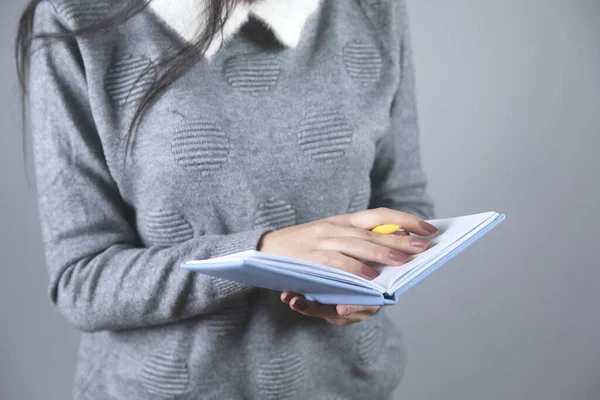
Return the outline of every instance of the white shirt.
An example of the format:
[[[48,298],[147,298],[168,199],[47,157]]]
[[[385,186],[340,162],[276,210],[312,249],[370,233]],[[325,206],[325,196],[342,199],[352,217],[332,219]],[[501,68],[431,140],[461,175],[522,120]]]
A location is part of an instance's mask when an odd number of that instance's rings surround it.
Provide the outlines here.
[[[205,55],[208,59],[215,55],[224,44],[238,32],[251,16],[260,20],[270,28],[275,36],[284,46],[293,48],[297,46],[300,40],[303,28],[308,18],[318,9],[320,0],[259,0],[250,4],[242,3],[237,4],[230,14],[221,32],[217,34],[207,48]],[[205,17],[208,0],[153,0],[149,6],[166,24],[188,42],[193,42],[202,34],[204,27],[203,21]]]

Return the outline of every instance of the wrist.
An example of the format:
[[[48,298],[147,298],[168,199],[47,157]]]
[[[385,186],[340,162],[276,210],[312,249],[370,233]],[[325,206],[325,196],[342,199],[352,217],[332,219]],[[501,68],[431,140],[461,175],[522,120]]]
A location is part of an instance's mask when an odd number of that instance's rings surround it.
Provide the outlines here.
[[[259,240],[257,244],[257,251],[264,251],[265,249],[265,241],[267,236],[273,232],[274,231],[268,231],[264,233],[263,233]]]

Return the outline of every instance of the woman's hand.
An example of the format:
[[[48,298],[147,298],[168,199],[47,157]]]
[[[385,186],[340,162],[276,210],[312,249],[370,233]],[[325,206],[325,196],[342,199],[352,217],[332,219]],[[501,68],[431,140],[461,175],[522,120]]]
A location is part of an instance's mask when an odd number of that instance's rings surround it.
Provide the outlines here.
[[[367,279],[373,279],[380,275],[378,271],[365,263],[372,262],[389,265],[403,265],[408,259],[410,255],[422,252],[429,246],[429,240],[412,237],[408,235],[385,235],[370,231],[376,226],[384,224],[399,224],[406,232],[426,236],[438,232],[435,227],[419,218],[403,212],[385,208],[378,208],[350,214],[339,215],[266,233],[259,244],[259,251],[308,261],[325,265],[352,273]],[[323,305],[307,301],[298,295],[284,293],[281,298],[293,309],[305,315],[320,317],[338,325],[346,325],[353,322],[357,322],[376,312],[380,307],[337,306]]]
[[[382,307],[378,306],[361,306],[339,305],[329,305],[308,301],[301,295],[285,292],[280,297],[283,302],[289,305],[291,309],[304,315],[312,317],[322,318],[331,323],[340,326],[344,326],[361,321],[374,314]]]

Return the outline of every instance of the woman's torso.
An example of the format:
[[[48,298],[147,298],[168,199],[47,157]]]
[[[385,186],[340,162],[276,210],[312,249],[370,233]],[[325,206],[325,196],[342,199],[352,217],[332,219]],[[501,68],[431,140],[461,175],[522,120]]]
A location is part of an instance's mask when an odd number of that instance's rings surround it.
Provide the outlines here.
[[[202,61],[173,85],[148,110],[136,131],[127,160],[122,157],[127,127],[144,90],[161,72],[155,60],[163,51],[181,40],[147,10],[111,34],[80,40],[94,118],[108,166],[144,246],[168,245],[206,234],[229,234],[259,227],[278,228],[368,208],[371,170],[376,154],[376,143],[390,127],[390,111],[400,76],[399,48],[395,4],[365,1],[323,1],[318,12],[307,20],[297,49],[282,48],[260,24],[249,24],[209,61]],[[343,328],[296,314],[279,301],[277,293],[254,289],[223,306],[224,312],[195,317],[175,324],[134,330],[83,334],[75,387],[75,398],[195,399],[200,398],[314,399],[383,398],[397,385],[405,366],[400,333],[382,312],[359,324]],[[84,12],[88,1],[78,3]]]

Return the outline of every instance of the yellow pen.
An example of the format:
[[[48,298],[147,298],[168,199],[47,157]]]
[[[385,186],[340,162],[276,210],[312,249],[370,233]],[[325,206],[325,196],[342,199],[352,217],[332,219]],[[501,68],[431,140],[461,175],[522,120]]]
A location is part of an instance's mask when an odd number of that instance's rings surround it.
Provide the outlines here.
[[[403,230],[400,225],[396,224],[386,224],[382,225],[379,225],[374,228],[370,231],[382,234],[391,234],[400,231],[400,232],[404,232],[404,228]]]

